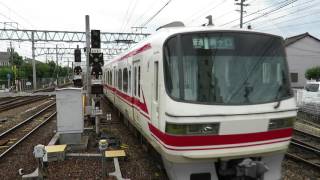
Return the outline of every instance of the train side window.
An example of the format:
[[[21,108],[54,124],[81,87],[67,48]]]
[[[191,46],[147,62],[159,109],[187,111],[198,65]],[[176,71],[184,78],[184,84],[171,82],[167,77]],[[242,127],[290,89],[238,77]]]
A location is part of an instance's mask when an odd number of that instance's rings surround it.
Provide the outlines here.
[[[106,76],[107,76],[106,78],[106,82],[109,86],[110,83],[109,78],[110,78],[110,74],[109,71],[107,71]]]
[[[128,91],[128,72],[127,68],[124,68],[123,71],[123,91],[127,93]]]
[[[134,67],[134,77],[133,75],[134,79],[134,96],[136,96],[137,92],[136,94],[137,84],[137,67]]]
[[[111,77],[110,71],[108,71],[107,83],[110,85],[110,75]]]
[[[158,70],[159,72],[158,67],[159,69],[158,61],[155,61],[154,64],[154,82],[155,98],[154,96],[155,101],[158,101],[158,84],[159,86],[158,77]]]
[[[128,76],[128,93],[131,94],[131,69],[129,69]]]
[[[116,71],[117,73],[116,69],[114,69],[113,74],[114,75],[113,79],[114,87],[118,87],[116,85],[116,76],[117,74]]]
[[[110,71],[110,85],[112,85],[112,71]]]
[[[122,90],[122,71],[123,70],[119,69],[118,74],[118,89],[121,90]]]
[[[109,84],[109,80],[108,82],[110,76],[109,71],[107,71],[105,80],[107,84]]]
[[[118,86],[118,71],[120,70],[115,70],[115,79],[114,77],[115,86],[118,90],[119,89]]]
[[[138,97],[140,97],[140,91],[141,81],[140,83],[141,79],[140,77],[141,77],[140,65],[138,68]]]

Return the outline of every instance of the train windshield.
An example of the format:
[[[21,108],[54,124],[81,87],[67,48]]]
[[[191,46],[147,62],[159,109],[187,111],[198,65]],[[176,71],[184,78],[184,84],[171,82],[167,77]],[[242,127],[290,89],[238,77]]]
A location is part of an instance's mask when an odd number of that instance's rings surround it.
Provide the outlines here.
[[[167,40],[164,46],[164,60],[165,82],[166,90],[169,96],[175,100],[194,103],[211,104],[226,104],[230,105],[266,103],[288,98],[292,96],[289,83],[288,72],[282,39],[278,37],[269,35],[253,33],[225,32],[216,32],[214,33],[196,33],[180,34],[172,37]]]

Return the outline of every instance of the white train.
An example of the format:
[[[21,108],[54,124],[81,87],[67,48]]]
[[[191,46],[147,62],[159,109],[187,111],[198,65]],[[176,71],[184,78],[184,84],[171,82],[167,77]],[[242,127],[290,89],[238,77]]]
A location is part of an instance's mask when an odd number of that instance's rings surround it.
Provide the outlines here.
[[[291,139],[293,122],[296,115],[296,106],[290,86],[286,57],[282,37],[254,31],[220,29],[208,27],[186,27],[164,28],[129,50],[125,53],[106,64],[104,68],[104,92],[108,98],[130,122],[161,155],[169,178],[176,180],[208,180],[253,179],[275,180],[281,178],[281,164]]]

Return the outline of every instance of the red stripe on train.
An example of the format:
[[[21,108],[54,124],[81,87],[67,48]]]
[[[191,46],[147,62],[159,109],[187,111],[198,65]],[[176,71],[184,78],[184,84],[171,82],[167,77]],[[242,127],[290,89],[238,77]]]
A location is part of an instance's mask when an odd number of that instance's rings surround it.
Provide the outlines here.
[[[174,146],[178,147],[191,146],[199,146],[222,145],[248,143],[271,140],[283,138],[291,137],[293,130],[290,128],[275,130],[264,132],[252,133],[242,134],[220,135],[193,136],[178,136],[167,134],[162,132],[151,124],[149,122],[149,128],[153,135],[159,139],[166,145]]]
[[[140,100],[134,97],[128,95],[108,85],[105,85],[108,89],[114,92],[120,97],[128,104],[132,106],[133,105],[137,106],[139,109],[149,115],[148,110],[144,96],[143,91],[142,92],[143,101],[145,102],[140,102]],[[151,118],[147,116],[143,114],[146,118],[150,119]]]
[[[114,60],[116,61],[120,61],[133,56],[143,52],[144,51],[149,50],[147,49],[151,49],[151,44],[149,43],[147,44],[146,44],[143,46],[137,49],[130,52],[123,56],[118,59]]]

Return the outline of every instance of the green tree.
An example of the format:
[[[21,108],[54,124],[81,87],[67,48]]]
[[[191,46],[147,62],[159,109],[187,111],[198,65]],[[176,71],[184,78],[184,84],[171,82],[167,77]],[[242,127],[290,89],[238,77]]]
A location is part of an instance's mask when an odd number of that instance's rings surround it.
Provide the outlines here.
[[[306,79],[311,80],[309,79],[313,79],[317,80],[320,79],[320,66],[316,66],[318,67],[313,67],[309,69],[306,70],[305,75]]]
[[[7,80],[7,74],[10,74],[12,78],[13,76],[12,77],[13,74],[12,69],[9,67],[1,67],[0,70],[0,79],[3,80]]]
[[[40,62],[36,64],[36,69],[37,77],[42,78],[49,78],[50,76],[49,72],[49,68],[50,68],[48,64],[42,63]]]
[[[22,56],[20,56],[17,52],[13,52],[11,59],[14,66],[15,64],[18,68],[22,65],[23,65],[24,62]]]

